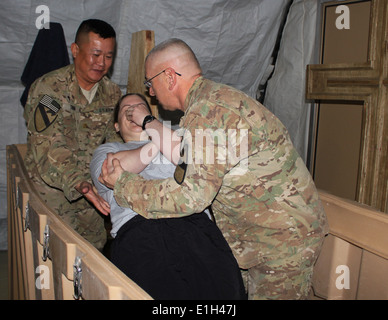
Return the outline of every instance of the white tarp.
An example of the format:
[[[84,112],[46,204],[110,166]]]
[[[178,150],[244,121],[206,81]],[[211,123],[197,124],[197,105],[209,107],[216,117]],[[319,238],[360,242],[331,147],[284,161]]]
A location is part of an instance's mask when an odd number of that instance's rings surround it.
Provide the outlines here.
[[[68,48],[74,40],[75,33],[81,21],[90,18],[98,18],[108,22],[116,29],[118,45],[112,80],[120,85],[124,92],[127,83],[130,47],[132,33],[145,29],[154,30],[156,44],[170,37],[177,37],[186,41],[193,49],[202,65],[205,76],[213,80],[231,85],[255,97],[259,83],[265,82],[266,71],[270,63],[279,29],[292,0],[109,0],[0,0],[0,111],[2,115],[0,129],[0,249],[6,249],[4,242],[6,231],[2,230],[1,224],[6,217],[5,145],[15,143],[24,143],[26,133],[19,98],[24,88],[19,80],[38,32],[36,25],[43,13],[35,10],[42,5],[49,9],[50,22],[59,22],[63,27]],[[283,108],[292,108],[299,103],[303,105],[300,78],[291,90],[287,87],[294,80],[271,85],[269,92],[282,100],[274,101],[268,98],[275,114]],[[303,18],[288,23],[288,34],[291,38],[287,42],[283,42],[283,51],[289,55],[288,46],[293,44],[294,30],[298,39],[302,35],[298,24],[308,18],[307,8],[314,0],[294,1],[298,3],[306,2]],[[297,52],[298,43],[294,43],[295,60],[291,62],[301,69],[307,60]],[[296,102],[291,105],[285,102],[291,95]],[[305,23],[304,28],[311,27],[312,21],[309,26]],[[280,109],[272,104],[281,104]],[[275,71],[282,76],[281,69]]]
[[[275,69],[271,78],[268,82],[264,105],[276,115],[277,115],[287,128],[295,146],[302,158],[306,161],[307,156],[310,112],[312,107],[311,103],[305,102],[306,65],[314,63],[316,55],[315,48],[315,42],[317,13],[318,5],[317,0],[294,0],[290,8],[287,18],[286,24],[283,31],[281,43]]]
[[[155,42],[158,43],[170,37],[182,38],[193,48],[198,57],[207,77],[222,82],[233,85],[253,96],[263,75],[273,50],[280,24],[289,0],[201,0],[197,1],[159,0],[112,0],[108,1],[96,0],[53,0],[49,1],[17,0],[1,0],[0,5],[0,50],[2,58],[0,62],[0,85],[12,82],[19,83],[20,77],[37,34],[38,30],[35,25],[41,21],[43,12],[35,13],[38,7],[44,5],[49,9],[51,22],[62,23],[68,47],[74,40],[76,29],[82,20],[92,17],[102,19],[112,24],[118,35],[118,50],[112,80],[125,87],[127,81],[131,34],[138,31],[148,29],[155,31]]]

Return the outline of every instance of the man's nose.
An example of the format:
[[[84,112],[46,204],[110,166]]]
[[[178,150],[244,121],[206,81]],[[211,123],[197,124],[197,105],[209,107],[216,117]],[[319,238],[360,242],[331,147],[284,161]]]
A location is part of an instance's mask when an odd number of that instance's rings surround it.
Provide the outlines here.
[[[105,56],[101,54],[98,58],[97,60],[97,64],[101,66],[105,66]]]

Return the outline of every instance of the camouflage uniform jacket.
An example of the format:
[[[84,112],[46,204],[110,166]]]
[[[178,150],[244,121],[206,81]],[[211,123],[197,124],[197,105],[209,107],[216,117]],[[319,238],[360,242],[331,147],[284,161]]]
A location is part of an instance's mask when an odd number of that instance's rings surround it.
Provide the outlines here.
[[[157,181],[146,181],[137,175],[124,172],[117,181],[114,189],[116,201],[122,206],[131,206],[134,211],[151,218],[184,216],[200,211],[211,204],[217,224],[231,247],[241,268],[245,269],[275,259],[279,259],[292,255],[308,246],[321,240],[327,229],[326,217],[313,181],[305,165],[293,146],[286,129],[276,117],[255,100],[235,89],[200,77],[195,82],[189,92],[185,102],[185,113],[180,122],[180,127],[184,129],[181,156],[183,162],[177,166],[174,178]],[[215,155],[213,159],[204,160],[209,149]]]
[[[94,97],[91,103],[87,101],[80,88],[75,73],[74,65],[72,64],[49,73],[36,80],[31,87],[24,113],[24,117],[27,123],[28,134],[27,141],[27,153],[25,159],[25,164],[31,176],[34,181],[63,191],[66,198],[70,201],[77,199],[82,195],[73,188],[82,181],[91,181],[89,166],[94,151],[102,142],[117,140],[117,135],[113,126],[113,109],[121,95],[120,88],[106,77],[101,79]]]

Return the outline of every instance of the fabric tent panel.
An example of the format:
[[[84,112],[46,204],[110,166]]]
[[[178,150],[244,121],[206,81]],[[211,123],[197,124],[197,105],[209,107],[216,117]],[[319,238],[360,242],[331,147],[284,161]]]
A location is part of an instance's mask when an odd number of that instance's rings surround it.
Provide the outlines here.
[[[27,42],[28,32],[27,32],[29,20],[30,20],[31,1],[19,0],[2,0],[0,6],[0,16],[1,26],[0,39],[0,43],[7,42],[12,42],[10,43],[19,42]]]
[[[23,109],[20,104],[19,100],[25,87],[20,85],[18,86],[0,86],[0,112],[1,116],[0,135],[0,142],[1,140],[0,148],[5,150],[5,146],[11,144],[21,143],[25,141],[27,136],[27,131],[23,117]]]
[[[307,157],[309,117],[311,105],[305,101],[306,65],[312,63],[315,57],[315,37],[316,33],[317,1],[313,0],[295,0],[291,6],[284,29],[274,72],[268,83],[264,104],[272,112],[281,120],[288,130],[295,146],[299,153],[305,161]]]
[[[0,57],[1,55],[0,64],[0,85],[6,85],[12,83],[20,83],[20,77],[23,71],[24,65],[27,60],[25,52],[25,46],[23,43],[11,42],[13,43],[3,42],[0,45]]]
[[[199,1],[180,4],[166,1],[155,1],[133,0],[124,4],[118,47],[125,52],[129,52],[130,44],[130,39],[123,36],[145,29],[155,30],[155,44],[171,37],[177,37],[186,41],[193,49],[202,65],[205,76],[213,80],[232,85],[254,97],[259,83],[269,63],[276,40],[279,27],[289,0],[274,1],[268,0],[236,2],[230,1]],[[121,84],[126,83],[129,60],[118,55],[117,59],[120,66],[119,71],[114,71],[112,79]],[[150,9],[139,19],[133,12],[140,12],[145,7]]]

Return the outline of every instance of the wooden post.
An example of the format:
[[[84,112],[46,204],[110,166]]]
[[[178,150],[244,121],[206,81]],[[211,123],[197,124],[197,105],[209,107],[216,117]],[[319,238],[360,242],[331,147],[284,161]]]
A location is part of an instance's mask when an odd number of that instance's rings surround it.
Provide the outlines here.
[[[127,88],[127,93],[131,92],[136,93],[140,93],[144,95],[150,105],[151,109],[153,115],[158,118],[159,114],[157,104],[151,102],[151,98],[148,94],[148,91],[144,84],[145,76],[144,70],[145,64],[145,60],[146,56],[149,52],[155,45],[154,36],[154,31],[148,30],[143,30],[132,34],[129,68]]]

